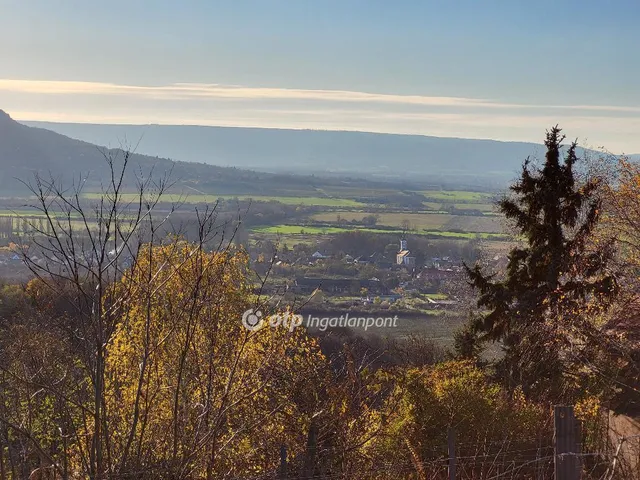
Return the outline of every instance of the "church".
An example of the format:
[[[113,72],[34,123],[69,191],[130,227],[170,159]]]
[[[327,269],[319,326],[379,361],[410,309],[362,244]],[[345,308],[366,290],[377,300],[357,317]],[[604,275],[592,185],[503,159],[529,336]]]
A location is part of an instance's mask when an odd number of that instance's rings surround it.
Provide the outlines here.
[[[398,265],[402,265],[411,267],[415,266],[416,260],[415,256],[410,256],[410,252],[407,247],[407,239],[400,239],[400,249],[396,257],[396,261]]]

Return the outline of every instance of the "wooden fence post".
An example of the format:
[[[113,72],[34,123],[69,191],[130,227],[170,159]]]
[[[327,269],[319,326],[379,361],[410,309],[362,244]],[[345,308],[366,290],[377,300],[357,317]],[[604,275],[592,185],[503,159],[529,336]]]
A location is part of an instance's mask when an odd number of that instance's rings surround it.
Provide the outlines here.
[[[579,457],[574,454],[579,454],[578,437],[578,424],[575,418],[573,406],[566,406],[556,405],[554,408],[554,460],[555,480],[580,480],[580,464]]]
[[[447,433],[448,435],[448,480],[456,480],[456,462],[455,439],[455,429],[449,428]]]
[[[300,479],[311,479],[314,473],[315,468],[318,430],[315,419],[312,419],[309,428],[305,455],[304,458],[304,462]]]

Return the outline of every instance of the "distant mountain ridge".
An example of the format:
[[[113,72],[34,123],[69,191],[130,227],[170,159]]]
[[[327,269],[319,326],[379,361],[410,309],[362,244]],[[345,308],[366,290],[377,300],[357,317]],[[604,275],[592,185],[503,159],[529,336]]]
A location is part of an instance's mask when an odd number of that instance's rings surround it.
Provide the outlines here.
[[[426,184],[454,188],[501,189],[514,178],[527,156],[543,160],[544,146],[533,143],[337,131],[269,129],[263,128],[152,125],[110,125],[15,121],[0,109],[0,189],[22,189],[14,178],[29,179],[35,170],[64,175],[92,172],[92,178],[95,183],[106,174],[103,152],[118,156],[121,146],[135,148],[136,152],[131,161],[144,172],[154,168],[156,172],[172,170],[180,185],[194,191],[225,194],[277,195],[281,186],[290,191],[292,186],[302,192],[330,184],[357,184],[372,188],[376,185],[398,188],[420,188]],[[96,145],[117,146],[110,149]]]
[[[33,181],[35,172],[46,177],[50,175],[68,186],[73,182],[82,182],[86,191],[99,191],[102,185],[109,181],[110,174],[105,155],[116,159],[116,166],[121,165],[125,152],[119,148],[107,148],[66,136],[47,129],[28,126],[17,122],[0,109],[0,197],[27,194],[27,188],[21,181],[28,182]],[[268,173],[230,167],[222,167],[208,164],[174,161],[164,156],[153,156],[134,153],[130,158],[127,181],[130,188],[135,186],[135,175],[152,176],[157,179],[170,171],[170,179],[175,182],[173,192],[202,193],[224,195],[282,195],[283,190],[294,196],[307,196],[326,185],[352,186],[366,188],[387,187],[402,189],[405,185],[398,183],[356,179],[342,177],[334,179],[311,176]]]
[[[295,130],[259,128],[164,125],[114,125],[32,122],[22,122],[28,125],[49,129],[71,137],[102,145],[117,143],[124,140],[138,146],[138,151],[148,154],[166,156],[180,160],[277,172],[332,174],[354,174],[371,177],[383,177],[388,179],[419,178],[436,180],[458,178],[463,182],[485,181],[501,184],[514,178],[523,161],[529,156],[543,158],[545,149],[542,145],[533,143],[500,141],[343,131]]]

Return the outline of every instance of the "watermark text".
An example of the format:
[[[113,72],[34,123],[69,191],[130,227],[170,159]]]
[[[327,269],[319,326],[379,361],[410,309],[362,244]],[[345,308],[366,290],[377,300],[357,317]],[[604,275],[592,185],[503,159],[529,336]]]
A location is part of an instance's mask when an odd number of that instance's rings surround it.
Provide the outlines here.
[[[304,324],[308,328],[315,328],[323,332],[330,328],[361,328],[366,331],[371,328],[396,328],[398,319],[397,315],[390,317],[363,317],[351,316],[347,313],[339,316],[327,317],[323,317],[308,315],[306,318],[301,315],[288,312],[266,316],[259,310],[250,309],[245,311],[242,317],[242,324],[247,330],[254,331],[267,326],[274,328],[282,327],[291,331]]]

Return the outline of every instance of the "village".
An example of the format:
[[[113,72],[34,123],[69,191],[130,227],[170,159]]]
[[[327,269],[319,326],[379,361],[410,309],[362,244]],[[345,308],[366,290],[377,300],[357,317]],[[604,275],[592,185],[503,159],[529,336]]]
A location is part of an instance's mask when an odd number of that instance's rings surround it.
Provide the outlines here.
[[[454,310],[460,307],[459,287],[464,281],[464,262],[470,260],[459,255],[426,256],[424,245],[413,250],[409,239],[402,237],[395,243],[387,243],[383,248],[362,254],[362,248],[354,248],[351,252],[343,248],[338,249],[331,243],[319,246],[297,245],[292,249],[282,248],[270,256],[256,249],[252,250],[251,258],[256,272],[270,275],[269,285],[259,285],[256,291],[278,297],[291,304],[303,304],[306,309],[323,310],[348,309],[361,311],[388,309],[402,311],[437,311]]]

